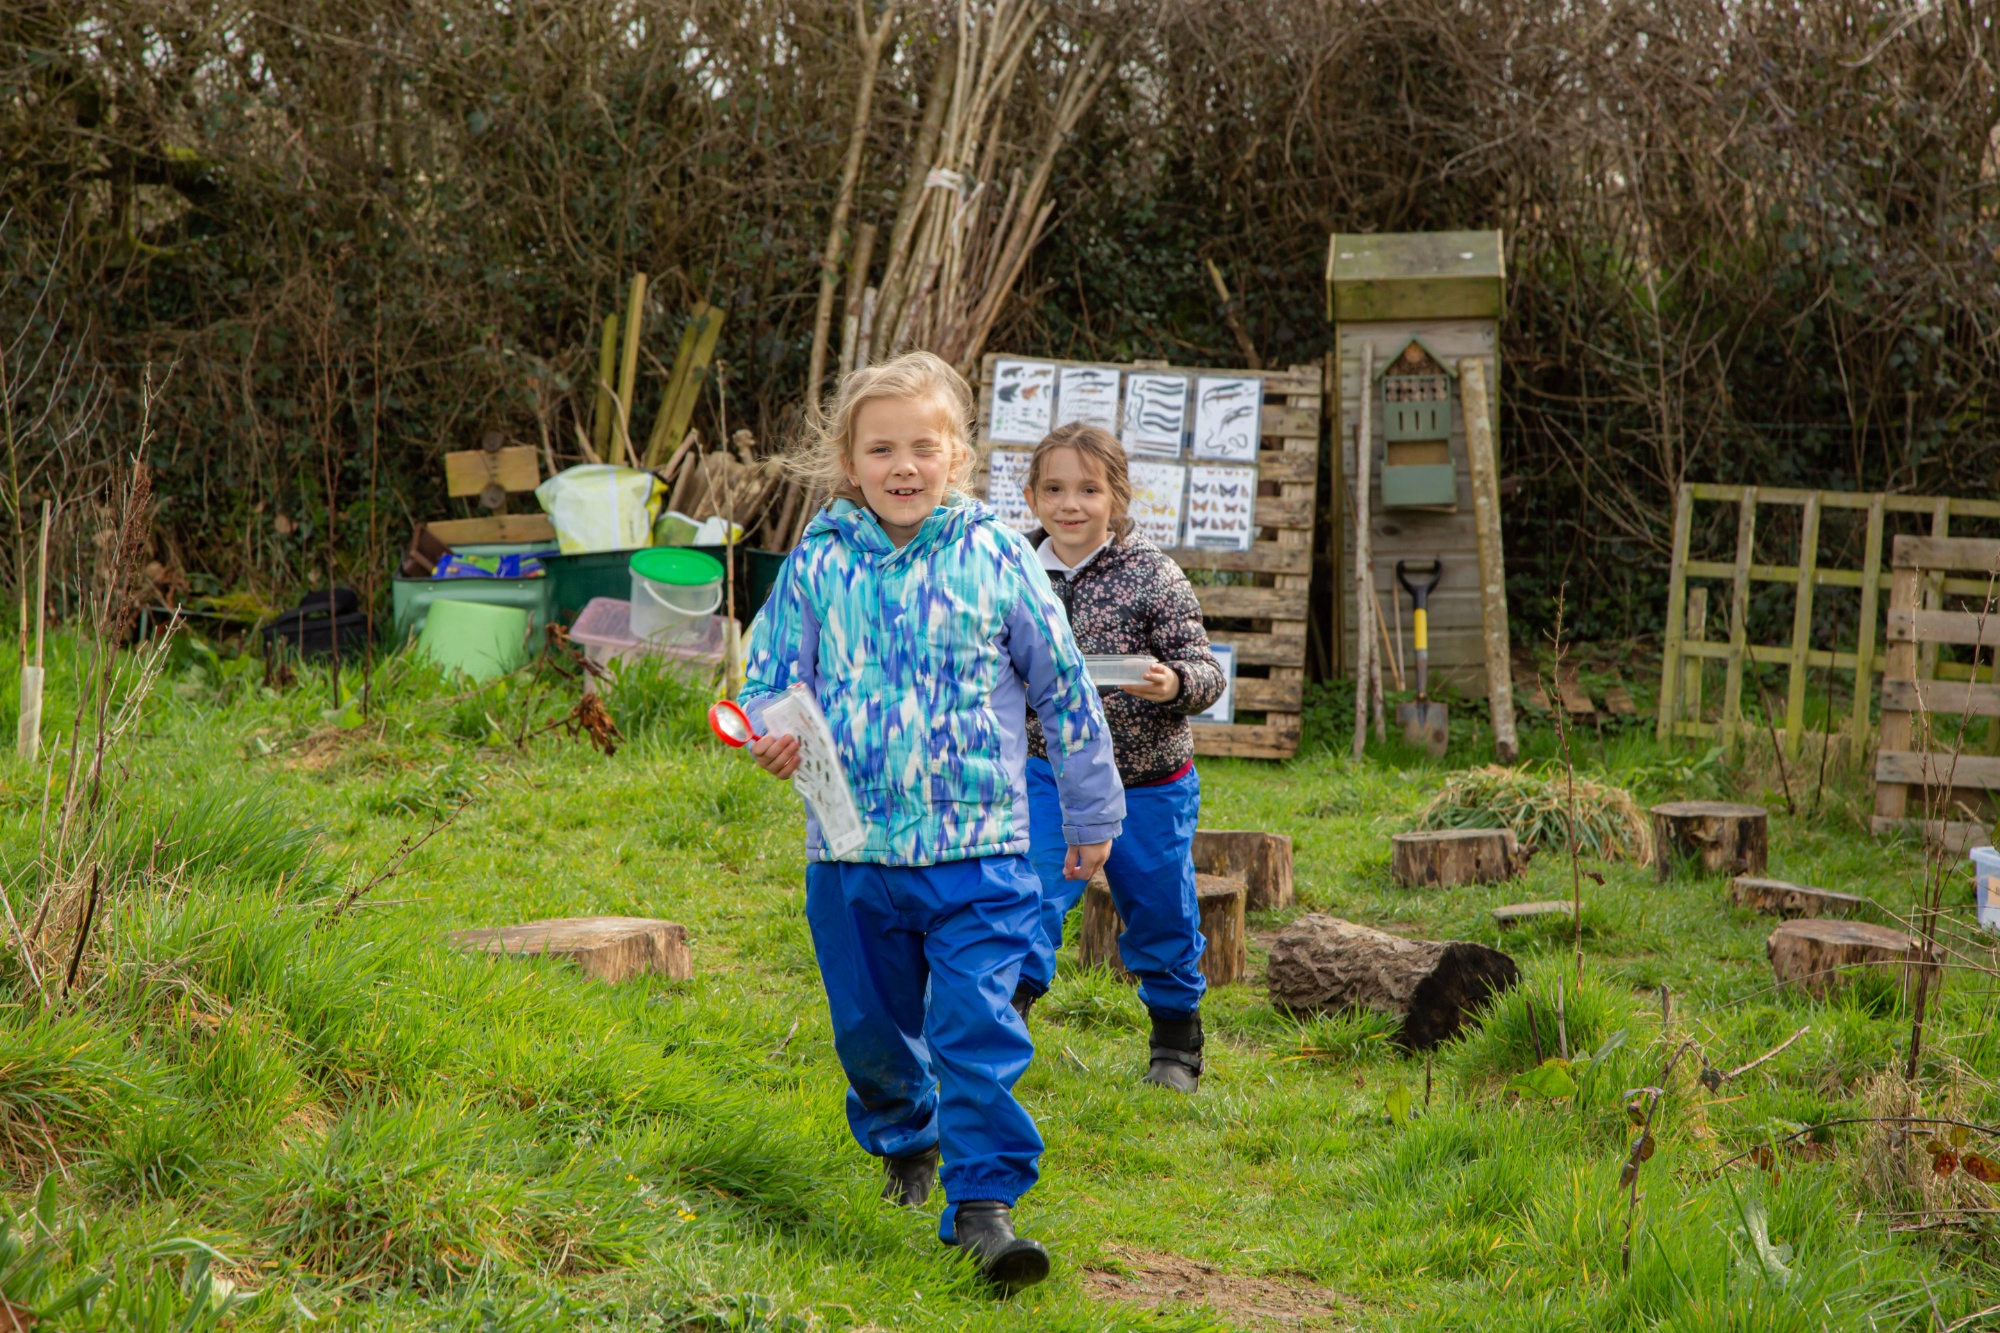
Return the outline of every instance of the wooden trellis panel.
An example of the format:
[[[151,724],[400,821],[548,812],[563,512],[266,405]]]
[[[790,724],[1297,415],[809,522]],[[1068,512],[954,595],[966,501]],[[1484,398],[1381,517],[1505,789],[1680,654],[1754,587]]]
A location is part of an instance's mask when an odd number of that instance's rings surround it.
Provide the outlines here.
[[[1256,536],[1248,552],[1178,548],[1166,552],[1184,569],[1248,575],[1250,583],[1194,585],[1211,639],[1233,645],[1236,657],[1235,724],[1196,724],[1194,731],[1197,754],[1283,759],[1295,754],[1300,740],[1318,458],[1322,421],[1322,373],[1311,364],[1270,371],[1178,366],[1157,362],[1123,364],[987,353],[978,390],[983,474],[974,480],[975,492],[984,494],[983,458],[992,444],[983,436],[990,417],[992,368],[995,360],[1034,360],[1059,365],[1104,365],[1119,369],[1260,378],[1263,384]]]
[[[1880,594],[1891,587],[1891,575],[1881,568],[1886,515],[1904,513],[1929,516],[1932,538],[1948,538],[1953,517],[2000,519],[2000,502],[1955,498],[1684,483],[1676,507],[1657,734],[1731,744],[1743,730],[1741,695],[1745,662],[1782,665],[1788,668],[1783,743],[1794,757],[1806,727],[1805,698],[1808,673],[1815,668],[1852,672],[1856,681],[1851,712],[1842,729],[1856,757],[1865,753],[1870,738],[1873,677],[1884,669],[1877,648],[1881,625]],[[1858,588],[1861,603],[1854,645],[1830,650],[1810,647],[1815,590],[1822,587]],[[1783,645],[1751,644],[1746,639],[1751,585],[1757,582],[1789,584],[1796,588],[1790,641]],[[1801,550],[1794,565],[1757,564],[1753,559],[1759,506],[1788,505],[1801,509]],[[1820,517],[1828,509],[1866,511],[1863,563],[1859,570],[1824,567],[1819,562]],[[1732,503],[1738,511],[1735,551],[1731,561],[1689,560],[1694,503]],[[1688,634],[1688,579],[1727,580],[1727,639],[1709,641]],[[1700,719],[1697,669],[1706,659],[1724,662],[1725,680],[1719,721]],[[1934,594],[1970,592],[1970,581],[1943,579]],[[1926,661],[1935,667],[1934,647]]]
[[[1887,624],[1887,649],[1882,695],[1880,747],[1876,757],[1875,833],[1917,828],[1956,851],[1987,839],[1993,792],[2000,789],[2000,756],[1963,753],[1962,728],[1967,717],[2000,717],[2000,685],[1974,678],[1962,681],[1937,679],[1936,647],[1961,644],[1990,651],[2000,640],[2000,617],[1990,596],[2000,565],[2000,540],[1903,537],[1894,540]],[[1935,718],[1959,718],[1951,740],[1939,735]],[[1918,800],[1921,818],[1909,818],[1912,795]],[[1944,609],[1946,599],[1967,599],[1958,609]]]

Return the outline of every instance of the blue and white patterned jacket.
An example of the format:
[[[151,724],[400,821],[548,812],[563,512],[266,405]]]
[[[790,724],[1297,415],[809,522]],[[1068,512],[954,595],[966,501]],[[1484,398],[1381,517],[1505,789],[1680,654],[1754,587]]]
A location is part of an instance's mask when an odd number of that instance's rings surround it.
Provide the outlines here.
[[[794,683],[807,683],[828,720],[869,838],[848,860],[891,865],[918,865],[1028,851],[1028,806],[1024,775],[1026,706],[1032,704],[1043,726],[1063,805],[1065,840],[1082,845],[1116,837],[1125,812],[1108,726],[1063,611],[1031,546],[980,502],[955,498],[933,512],[906,546],[895,548],[870,510],[843,500],[817,515],[788,559],[750,631],[740,702],[762,731],[761,709]],[[808,851],[813,860],[826,859],[817,823],[808,818]]]

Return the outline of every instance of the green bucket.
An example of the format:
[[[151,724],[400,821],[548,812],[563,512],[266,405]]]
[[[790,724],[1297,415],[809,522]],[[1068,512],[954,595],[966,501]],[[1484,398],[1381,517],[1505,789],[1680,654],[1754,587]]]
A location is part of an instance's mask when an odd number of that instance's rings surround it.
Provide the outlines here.
[[[511,672],[528,662],[527,640],[531,616],[523,609],[480,602],[441,599],[430,604],[417,644],[417,650],[448,671],[460,671],[476,682],[483,682]]]

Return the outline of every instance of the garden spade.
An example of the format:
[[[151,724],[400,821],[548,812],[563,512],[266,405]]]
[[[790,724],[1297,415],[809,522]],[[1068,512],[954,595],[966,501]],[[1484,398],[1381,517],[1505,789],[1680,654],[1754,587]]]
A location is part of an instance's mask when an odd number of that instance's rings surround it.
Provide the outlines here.
[[[1417,696],[1415,701],[1398,705],[1398,721],[1407,740],[1424,748],[1432,757],[1443,758],[1448,745],[1447,710],[1445,704],[1428,699],[1428,631],[1427,602],[1429,594],[1438,586],[1442,575],[1442,561],[1434,559],[1430,563],[1428,583],[1413,582],[1406,570],[1407,562],[1397,561],[1395,576],[1413,600],[1412,640],[1414,649]]]

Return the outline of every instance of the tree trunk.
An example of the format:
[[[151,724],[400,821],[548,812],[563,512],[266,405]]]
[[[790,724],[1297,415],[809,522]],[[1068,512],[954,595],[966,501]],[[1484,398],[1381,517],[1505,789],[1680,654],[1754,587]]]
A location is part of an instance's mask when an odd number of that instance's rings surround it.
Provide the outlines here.
[[[1244,918],[1247,889],[1243,880],[1199,873],[1196,877],[1200,929],[1207,941],[1199,967],[1212,988],[1243,981],[1247,972],[1247,943]],[[1116,909],[1103,876],[1091,879],[1084,895],[1083,923],[1078,936],[1079,960],[1085,966],[1106,966],[1124,981],[1136,980],[1123,965],[1117,942],[1126,925]]]
[[[1702,875],[1757,876],[1766,868],[1768,843],[1767,814],[1761,806],[1722,802],[1696,801],[1666,803],[1652,807],[1656,876],[1661,882],[1670,879],[1677,863],[1698,867]]]
[[[586,917],[541,920],[510,927],[452,932],[445,938],[463,951],[508,955],[552,955],[574,960],[591,978],[613,984],[649,972],[680,980],[692,979],[692,965],[685,926],[664,920],[618,917]]]
[[[1801,919],[1782,922],[1767,939],[1767,954],[1779,985],[1804,990],[1816,997],[1823,997],[1843,979],[1848,969],[1873,968],[1897,977],[1907,990],[1916,987],[1921,972],[1931,971],[1930,984],[1933,989],[1942,981],[1942,972],[1920,940],[1901,931],[1866,923],[1819,919]]]
[[[1292,842],[1290,836],[1254,831],[1224,830],[1199,830],[1194,834],[1192,856],[1199,873],[1243,880],[1247,888],[1246,911],[1267,910],[1291,905],[1294,900]]]
[[[1528,860],[1511,829],[1495,829],[1444,829],[1393,835],[1392,871],[1398,883],[1407,886],[1443,886],[1504,881],[1518,876]]]
[[[1765,914],[1787,919],[1804,918],[1853,917],[1863,915],[1868,905],[1867,900],[1854,895],[1772,879],[1739,876],[1732,879],[1730,893],[1732,902]]]
[[[1404,1018],[1398,1041],[1408,1049],[1427,1049],[1451,1038],[1476,1018],[1492,994],[1517,984],[1520,969],[1508,955],[1476,943],[1411,940],[1324,915],[1312,914],[1301,918],[1274,941],[1268,968],[1268,991],[1274,1007],[1297,1014],[1355,1007]]]

